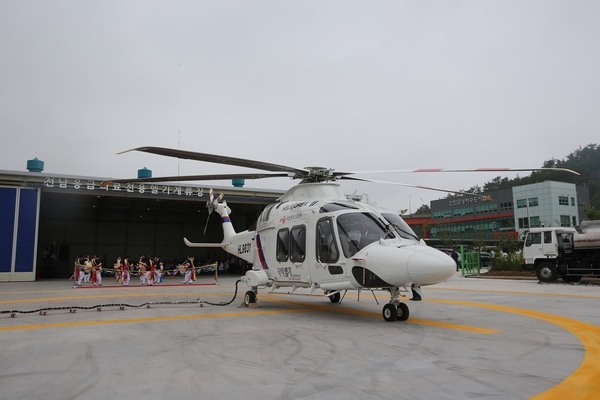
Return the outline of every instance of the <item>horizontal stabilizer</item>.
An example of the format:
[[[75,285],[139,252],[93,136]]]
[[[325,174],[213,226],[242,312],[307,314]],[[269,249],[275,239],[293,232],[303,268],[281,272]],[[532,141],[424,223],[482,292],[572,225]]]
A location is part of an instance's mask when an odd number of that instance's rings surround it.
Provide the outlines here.
[[[195,243],[191,242],[186,238],[184,238],[184,243],[189,247],[194,247],[215,248],[224,248],[229,244],[225,243]]]

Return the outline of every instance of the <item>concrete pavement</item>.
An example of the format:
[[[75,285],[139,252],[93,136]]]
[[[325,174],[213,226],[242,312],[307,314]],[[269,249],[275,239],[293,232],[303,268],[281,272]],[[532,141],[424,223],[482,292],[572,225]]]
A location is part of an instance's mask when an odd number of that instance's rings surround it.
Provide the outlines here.
[[[384,292],[376,293],[379,305],[371,292],[348,292],[340,304],[333,304],[321,295],[292,294],[259,292],[258,308],[240,308],[246,286],[240,286],[237,299],[227,306],[209,305],[229,302],[233,296],[237,277],[221,276],[216,286],[212,277],[200,276],[195,285],[181,285],[179,278],[167,278],[166,284],[149,287],[119,287],[106,278],[104,287],[72,289],[72,281],[13,282],[0,284],[0,311],[46,309],[46,315],[0,313],[0,399],[186,399],[190,398],[231,399],[449,399],[466,398],[495,399],[556,398],[560,397],[595,398],[600,391],[600,315],[600,287],[591,285],[541,285],[532,280],[470,279],[457,275],[443,284],[423,288],[425,299],[420,302],[407,301],[411,313],[408,322],[385,322],[381,315],[382,305],[390,299]],[[71,312],[70,307],[89,307],[108,304],[114,305]],[[155,302],[180,303],[132,307]]]

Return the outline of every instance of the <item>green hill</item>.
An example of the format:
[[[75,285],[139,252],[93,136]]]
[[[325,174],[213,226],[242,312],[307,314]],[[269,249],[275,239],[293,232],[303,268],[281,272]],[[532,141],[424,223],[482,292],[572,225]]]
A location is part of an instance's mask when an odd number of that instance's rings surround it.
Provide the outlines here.
[[[478,185],[466,191],[474,193],[491,191],[510,188],[517,186],[541,182],[549,180],[572,183],[579,185],[588,187],[590,196],[590,204],[586,205],[586,213],[589,219],[600,219],[600,145],[594,144],[588,144],[587,146],[579,148],[561,160],[553,158],[544,162],[541,167],[546,168],[557,167],[571,169],[580,173],[580,176],[558,171],[540,171],[532,172],[529,176],[519,177],[512,179],[499,176],[484,184],[481,189]]]

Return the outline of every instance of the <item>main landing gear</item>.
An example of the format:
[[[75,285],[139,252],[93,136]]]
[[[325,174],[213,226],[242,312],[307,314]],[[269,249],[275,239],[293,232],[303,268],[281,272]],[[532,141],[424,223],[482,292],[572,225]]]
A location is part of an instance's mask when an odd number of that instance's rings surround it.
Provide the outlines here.
[[[407,305],[399,301],[399,288],[390,288],[390,292],[391,296],[390,302],[384,305],[382,312],[383,317],[385,321],[406,321],[409,316],[409,310]]]
[[[253,287],[252,289],[247,291],[244,296],[244,298],[242,304],[243,307],[257,307],[257,287]]]

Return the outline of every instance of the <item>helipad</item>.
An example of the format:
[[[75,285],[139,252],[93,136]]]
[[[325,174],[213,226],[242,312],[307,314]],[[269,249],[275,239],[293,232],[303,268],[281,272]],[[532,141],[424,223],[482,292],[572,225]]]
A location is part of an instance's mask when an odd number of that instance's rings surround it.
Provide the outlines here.
[[[159,285],[152,287],[128,287],[107,286],[91,289],[71,289],[72,282],[64,280],[0,284],[0,340],[1,352],[0,399],[186,399],[190,398],[299,399],[453,399],[596,398],[600,390],[600,315],[597,310],[600,299],[600,287],[589,285],[540,285],[534,281],[465,279],[457,275],[446,283],[424,289],[425,301],[408,303],[411,315],[407,322],[384,322],[372,292],[347,293],[341,304],[332,304],[323,296],[259,292],[259,308],[239,308],[245,287],[241,286],[237,299],[227,306],[209,305],[231,301],[235,288],[236,277],[219,277],[219,286],[204,276],[196,282],[212,285]],[[16,314],[13,319],[8,311],[25,311],[45,308],[45,313]],[[383,304],[389,297],[382,293],[377,300]],[[71,307],[90,307],[71,312]]]

